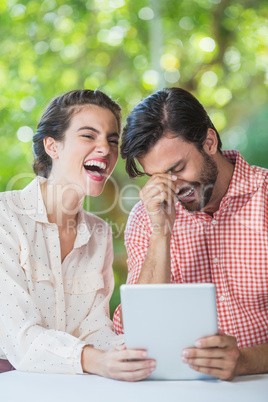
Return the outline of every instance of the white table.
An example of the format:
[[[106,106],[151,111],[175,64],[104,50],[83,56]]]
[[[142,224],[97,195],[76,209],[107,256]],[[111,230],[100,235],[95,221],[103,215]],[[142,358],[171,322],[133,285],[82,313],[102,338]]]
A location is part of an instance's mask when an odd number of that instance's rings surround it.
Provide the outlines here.
[[[26,373],[14,371],[9,373],[0,374],[0,398],[1,402],[84,402],[144,402],[233,402],[268,402],[268,374],[238,377],[231,382],[225,382],[218,380],[196,381],[144,381],[133,383],[117,381],[91,375],[72,375]]]

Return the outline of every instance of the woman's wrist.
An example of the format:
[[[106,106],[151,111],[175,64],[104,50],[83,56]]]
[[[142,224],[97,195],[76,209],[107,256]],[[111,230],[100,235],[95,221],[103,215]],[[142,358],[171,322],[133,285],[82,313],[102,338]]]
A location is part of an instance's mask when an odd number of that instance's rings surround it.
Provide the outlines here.
[[[94,347],[90,345],[86,345],[83,349],[81,355],[81,363],[83,371],[84,372],[91,374],[96,374],[101,375],[100,371],[100,358],[104,351],[98,350],[94,348]]]

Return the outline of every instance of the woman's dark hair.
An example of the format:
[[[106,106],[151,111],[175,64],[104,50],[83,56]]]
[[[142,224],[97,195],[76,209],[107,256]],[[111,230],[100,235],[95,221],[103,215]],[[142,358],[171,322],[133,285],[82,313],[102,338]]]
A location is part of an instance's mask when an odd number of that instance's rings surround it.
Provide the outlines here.
[[[95,105],[100,107],[109,109],[114,115],[118,123],[119,133],[121,129],[121,110],[120,106],[104,93],[98,90],[73,90],[55,98],[50,102],[41,118],[37,128],[37,130],[33,138],[33,150],[34,156],[33,169],[36,175],[38,175],[48,178],[52,165],[52,160],[45,150],[43,140],[47,137],[51,137],[57,141],[63,141],[65,133],[69,126],[73,114],[78,111],[84,106],[89,105]]]
[[[195,145],[199,151],[203,152],[203,145],[207,135],[208,128],[212,128],[216,132],[218,143],[218,150],[220,153],[222,144],[218,133],[204,108],[194,96],[185,90],[180,88],[166,88],[155,93],[142,100],[133,110],[127,118],[127,123],[123,131],[121,147],[121,157],[126,160],[126,170],[130,177],[142,176],[144,173],[140,171],[136,163],[136,157],[142,157],[155,145],[158,140],[168,132],[171,134]]]

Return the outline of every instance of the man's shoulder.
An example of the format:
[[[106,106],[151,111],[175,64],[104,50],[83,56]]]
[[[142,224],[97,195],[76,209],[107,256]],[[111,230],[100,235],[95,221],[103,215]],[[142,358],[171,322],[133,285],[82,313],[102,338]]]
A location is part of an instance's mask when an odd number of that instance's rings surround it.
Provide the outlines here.
[[[267,192],[268,190],[268,169],[266,168],[261,167],[253,165],[251,167],[254,173],[258,188],[262,188],[264,192],[266,188]]]
[[[260,179],[265,180],[267,181],[268,179],[268,169],[263,167],[252,165],[251,166],[251,167],[254,171],[255,173]]]
[[[228,150],[223,152],[224,157],[231,162],[235,166],[235,170],[233,176],[233,181],[235,186],[235,190],[237,193],[237,188],[242,191],[253,192],[262,189],[267,186],[268,180],[268,169],[266,168],[255,165],[251,165],[249,161],[248,163],[244,158],[238,151],[234,150]]]
[[[145,227],[149,229],[151,222],[149,218],[145,207],[142,201],[140,201],[136,204],[135,204],[130,213],[127,222],[126,228],[126,232],[130,231],[135,230],[135,228],[141,228],[144,230]]]
[[[129,219],[147,219],[148,215],[147,214],[146,209],[143,202],[141,201],[140,201],[136,204],[135,204],[131,211],[129,215]]]

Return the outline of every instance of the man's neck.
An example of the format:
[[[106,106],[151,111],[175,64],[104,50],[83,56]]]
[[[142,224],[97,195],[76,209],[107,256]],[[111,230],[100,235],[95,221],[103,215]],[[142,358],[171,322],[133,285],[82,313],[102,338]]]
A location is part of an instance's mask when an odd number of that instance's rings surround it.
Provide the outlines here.
[[[227,192],[231,181],[233,176],[234,169],[234,165],[226,159],[223,155],[218,152],[215,156],[214,159],[217,165],[218,169],[218,175],[217,180],[215,184],[211,199],[207,206],[202,211],[212,216],[219,209],[221,201]]]

